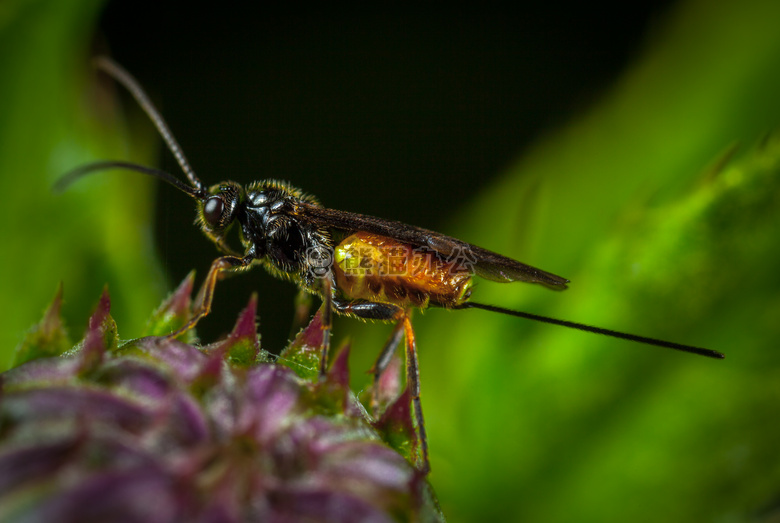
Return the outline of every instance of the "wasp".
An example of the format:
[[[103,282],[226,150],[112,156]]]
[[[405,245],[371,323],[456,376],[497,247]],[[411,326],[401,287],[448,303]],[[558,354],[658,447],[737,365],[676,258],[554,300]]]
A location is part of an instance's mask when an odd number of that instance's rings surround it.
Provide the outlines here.
[[[88,164],[72,171],[59,180],[55,189],[60,190],[86,173],[118,168],[130,170],[157,178],[175,187],[196,200],[197,224],[223,255],[214,260],[196,297],[191,320],[170,336],[176,336],[192,328],[210,312],[217,282],[227,275],[261,265],[274,276],[292,281],[303,291],[320,297],[324,333],[319,368],[320,375],[324,376],[328,362],[332,313],[363,319],[394,323],[394,328],[373,369],[375,385],[387,367],[401,339],[405,338],[406,376],[414,414],[419,452],[416,465],[423,474],[429,471],[428,446],[420,397],[420,382],[416,341],[411,322],[411,310],[432,307],[451,309],[476,308],[714,358],[724,358],[723,354],[715,351],[474,302],[470,300],[473,276],[503,283],[519,281],[538,284],[557,290],[566,289],[569,280],[469,243],[429,230],[385,219],[322,207],[317,199],[282,181],[270,180],[254,182],[245,187],[233,181],[226,181],[207,187],[197,177],[167,124],[138,83],[128,72],[108,58],[96,59],[96,67],[109,75],[128,90],[151,120],[187,178],[189,184],[162,170],[122,161],[105,161]],[[243,251],[236,251],[228,244],[227,237],[233,229],[237,229]]]

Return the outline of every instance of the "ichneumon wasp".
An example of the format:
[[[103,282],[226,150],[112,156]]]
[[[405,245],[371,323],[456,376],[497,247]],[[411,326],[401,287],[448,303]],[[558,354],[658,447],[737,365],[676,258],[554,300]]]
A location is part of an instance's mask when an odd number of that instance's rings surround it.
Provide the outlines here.
[[[176,336],[192,328],[210,312],[216,283],[223,275],[261,265],[273,275],[294,282],[301,290],[318,296],[322,301],[322,323],[324,332],[319,371],[324,376],[327,365],[333,312],[362,319],[394,322],[395,326],[373,369],[375,384],[388,365],[401,339],[405,338],[406,360],[406,380],[412,400],[419,447],[418,469],[424,473],[429,471],[427,441],[420,397],[420,384],[416,343],[410,319],[411,311],[416,308],[439,307],[449,309],[476,308],[715,358],[724,358],[723,354],[715,351],[469,301],[473,275],[501,283],[523,281],[561,290],[567,287],[568,280],[474,245],[428,230],[385,219],[322,207],[317,200],[284,182],[270,180],[255,182],[245,187],[229,180],[206,188],[195,174],[166,123],[135,79],[121,67],[107,58],[98,58],[95,64],[126,88],[150,118],[186,176],[189,185],[165,171],[122,161],[102,161],[80,167],[61,178],[55,187],[60,190],[84,174],[110,169],[127,169],[160,179],[196,199],[198,225],[223,254],[213,262],[195,301],[193,318],[170,336]],[[236,251],[228,245],[226,238],[235,225],[237,229],[244,253]]]

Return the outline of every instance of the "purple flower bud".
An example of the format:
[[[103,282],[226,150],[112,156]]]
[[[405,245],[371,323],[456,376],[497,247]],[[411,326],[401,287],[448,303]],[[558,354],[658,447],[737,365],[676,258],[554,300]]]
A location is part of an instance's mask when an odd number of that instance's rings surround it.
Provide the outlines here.
[[[426,479],[400,454],[383,442],[383,438],[402,448],[414,439],[406,394],[391,403],[380,420],[374,423],[349,389],[348,346],[339,351],[326,377],[320,381],[316,372],[322,333],[318,314],[275,362],[261,348],[256,332],[256,295],[251,300],[226,339],[202,348],[169,338],[152,336],[121,343],[111,315],[108,293],[104,291],[82,341],[70,352],[62,346],[64,331],[59,315],[61,293],[19,349],[17,360],[21,365],[0,376],[0,521],[225,522],[258,521],[439,521],[443,519]],[[178,328],[190,317],[191,275],[154,315],[148,329],[158,334]],[[384,384],[384,399],[397,384]]]

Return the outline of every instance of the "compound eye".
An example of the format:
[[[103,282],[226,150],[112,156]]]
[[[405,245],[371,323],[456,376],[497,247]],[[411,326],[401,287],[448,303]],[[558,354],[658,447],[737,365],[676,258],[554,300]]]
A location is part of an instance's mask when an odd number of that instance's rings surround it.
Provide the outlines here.
[[[206,223],[212,227],[216,227],[220,222],[224,208],[224,204],[221,197],[217,196],[212,196],[206,200],[203,209],[203,216]]]

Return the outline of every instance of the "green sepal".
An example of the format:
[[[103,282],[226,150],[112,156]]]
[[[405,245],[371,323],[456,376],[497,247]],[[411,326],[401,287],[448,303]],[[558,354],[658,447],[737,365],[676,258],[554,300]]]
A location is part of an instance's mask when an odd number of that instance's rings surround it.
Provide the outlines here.
[[[323,333],[321,317],[321,313],[319,310],[308,325],[301,330],[295,338],[279,355],[277,362],[288,367],[298,374],[301,378],[309,380],[316,378],[319,372],[319,362],[321,355],[321,349],[323,338]]]
[[[411,409],[411,395],[407,386],[403,392],[384,412],[378,421],[374,422],[374,427],[380,434],[384,442],[401,454],[411,463],[418,463],[422,460],[416,459],[419,451],[414,444],[417,440]]]
[[[342,413],[347,416],[357,417],[362,416],[364,411],[351,391],[349,385],[349,368],[348,364],[351,345],[345,342],[338,350],[332,363],[323,379],[314,380],[313,396],[315,407],[318,411],[328,414],[337,414]]]
[[[80,359],[79,374],[83,376],[88,375],[102,363],[106,353],[117,351],[119,339],[116,323],[110,313],[110,298],[107,285],[105,286],[94,312],[88,321],[88,327],[83,339],[79,344],[76,350]]]
[[[185,325],[192,317],[192,305],[191,296],[194,284],[195,271],[191,271],[173,292],[169,295],[152,315],[147,323],[144,334],[148,336],[164,336],[174,332]],[[182,341],[189,343],[195,342],[196,337],[195,329],[190,329],[178,337]]]
[[[59,356],[72,347],[72,343],[62,320],[61,309],[63,298],[63,286],[60,282],[54,298],[45,312],[41,321],[28,331],[21,343],[17,346],[12,367],[16,367],[26,362],[43,357]]]
[[[224,358],[232,365],[247,368],[260,363],[271,361],[270,355],[261,349],[260,342],[257,332],[256,314],[257,308],[257,293],[252,293],[248,305],[242,310],[232,331],[226,338],[205,348],[207,352],[224,354]]]

